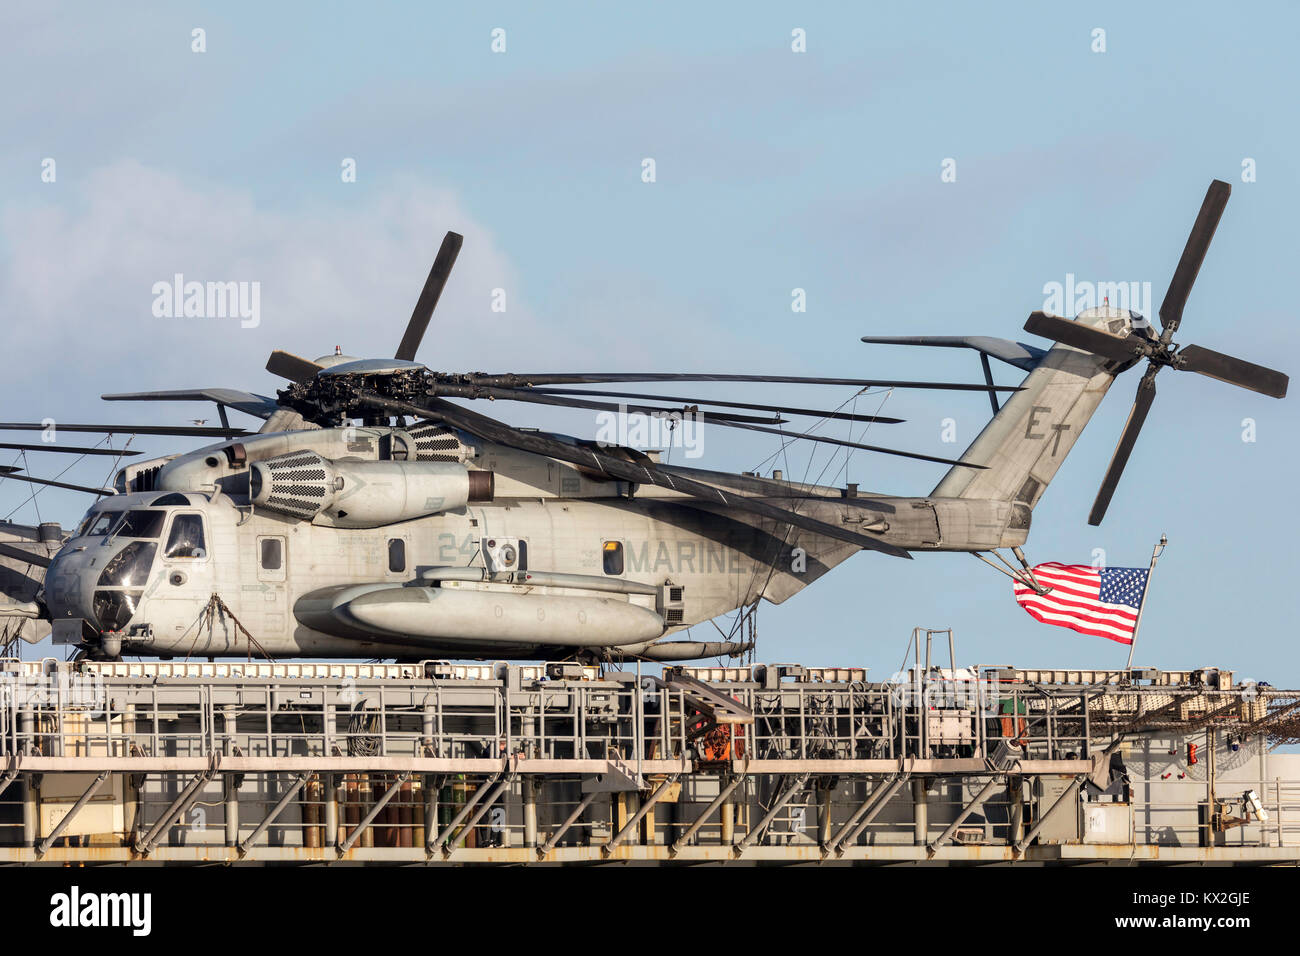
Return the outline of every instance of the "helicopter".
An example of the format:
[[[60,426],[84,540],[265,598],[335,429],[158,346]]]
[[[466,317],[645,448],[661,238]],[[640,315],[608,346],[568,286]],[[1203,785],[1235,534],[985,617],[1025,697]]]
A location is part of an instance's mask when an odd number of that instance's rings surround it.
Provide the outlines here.
[[[1034,311],[1024,329],[1053,342],[1048,349],[987,336],[865,336],[864,343],[971,349],[981,356],[983,384],[696,373],[451,373],[432,370],[414,359],[463,242],[457,233],[446,234],[393,359],[331,354],[311,361],[277,349],[265,367],[288,383],[272,397],[222,387],[104,395],[112,401],[212,401],[222,427],[60,425],[61,430],[219,438],[198,450],[125,464],[109,488],[82,487],[5,470],[5,477],[85,491],[98,498],[69,536],[51,527],[0,526],[0,619],[48,622],[55,643],[99,659],[130,655],[428,659],[433,657],[679,661],[742,654],[753,646],[736,628],[708,642],[689,639],[688,628],[767,602],[783,602],[860,550],[908,560],[915,551],[993,553],[1009,548],[1022,565],[1033,510],[1117,376],[1146,361],[1133,407],[1088,518],[1100,524],[1155,396],[1154,376],[1165,367],[1197,373],[1280,399],[1287,393],[1287,375],[1197,346],[1172,343],[1190,292],[1231,191],[1216,179],[1205,197],[1159,312],[1160,334],[1138,313],[1104,304],[1067,318]],[[508,401],[676,418],[916,458],[949,466],[932,492],[913,498],[677,465],[634,447],[515,427],[457,402]],[[948,459],[779,428],[792,415],[889,424],[899,419],[767,404],[644,394],[609,388],[636,382],[742,382],[972,390],[988,393],[993,416],[959,459]],[[1026,373],[1019,386],[995,385],[990,358]],[[262,420],[257,433],[230,427],[228,408]],[[35,423],[0,423],[0,429],[38,429]]]

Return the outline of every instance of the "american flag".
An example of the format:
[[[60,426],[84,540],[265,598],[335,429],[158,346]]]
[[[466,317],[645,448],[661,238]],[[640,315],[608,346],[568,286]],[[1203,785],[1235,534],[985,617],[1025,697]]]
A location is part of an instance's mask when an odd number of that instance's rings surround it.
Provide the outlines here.
[[[1131,644],[1149,573],[1147,569],[1111,568],[1045,563],[1032,568],[1033,577],[1043,586],[1052,588],[1043,596],[1017,580],[1014,586],[1016,600],[1033,617],[1041,622],[1065,627],[1087,634],[1104,637],[1123,644]]]

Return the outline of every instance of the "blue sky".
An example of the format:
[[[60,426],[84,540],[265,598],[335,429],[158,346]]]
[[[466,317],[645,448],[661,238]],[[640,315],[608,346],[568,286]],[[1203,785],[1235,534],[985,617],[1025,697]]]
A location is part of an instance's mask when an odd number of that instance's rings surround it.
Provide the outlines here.
[[[444,230],[464,232],[465,250],[419,358],[439,370],[687,370],[972,380],[980,374],[974,355],[861,345],[861,334],[985,334],[1016,338],[1050,281],[1150,281],[1158,304],[1210,179],[1228,179],[1235,191],[1189,303],[1179,338],[1293,372],[1295,220],[1300,201],[1293,45],[1300,16],[1287,4],[1255,4],[1245,14],[1204,4],[1094,5],[1072,11],[1043,5],[677,4],[650,5],[138,4],[128,8],[49,3],[7,5],[1,14],[0,291],[11,361],[1,388],[5,419],[154,421],[146,407],[104,405],[101,392],[218,384],[271,393],[278,383],[261,369],[270,350],[391,355]],[[1102,529],[1085,520],[1137,384],[1136,370],[1119,381],[1035,513],[1029,558],[1087,563],[1100,547],[1113,565],[1144,565],[1162,531],[1171,538],[1149,600],[1137,660],[1168,668],[1217,663],[1278,684],[1300,676],[1292,640],[1296,400],[1277,402],[1192,375],[1162,374],[1159,398]],[[912,626],[954,627],[966,661],[1085,667],[1122,664],[1125,648],[1034,622],[1012,602],[1009,582],[966,555],[923,555],[908,563],[861,554],[788,603],[761,610],[759,658],[894,668]],[[983,396],[893,392],[884,407],[908,424],[873,429],[866,440],[950,456],[976,435],[989,411]],[[261,282],[261,324],[153,318],[151,285],[174,275]],[[847,478],[882,493],[925,494],[942,475],[939,466],[855,453]],[[708,432],[705,465],[742,470],[769,457],[776,439]],[[513,423],[594,432],[584,415],[498,405]],[[40,516],[72,523],[85,499],[49,489],[39,495]],[[26,488],[0,481],[0,515],[36,521]],[[789,401],[838,405],[849,392],[784,389]],[[212,414],[176,404],[153,410],[172,423]],[[107,467],[80,463],[66,477],[95,484]],[[791,449],[789,472],[802,473],[810,450]],[[507,312],[490,311],[491,289],[507,289]],[[956,419],[958,443],[941,442],[941,420]],[[790,312],[794,287],[807,290],[808,312]],[[806,30],[807,53],[790,51],[792,29]],[[343,159],[357,160],[357,182],[340,182]],[[957,182],[940,182],[944,159],[956,159]],[[206,30],[206,53],[191,52],[193,28]],[[57,181],[41,182],[42,159],[56,160]],[[41,460],[31,470],[49,477],[67,464]],[[491,52],[492,29],[506,30],[506,52]],[[655,159],[657,182],[640,181],[645,157]],[[1255,160],[1257,182],[1241,182],[1244,159]],[[1241,441],[1245,418],[1256,420],[1257,441]],[[1105,29],[1106,52],[1092,52],[1094,28]],[[759,387],[726,391],[763,400]]]

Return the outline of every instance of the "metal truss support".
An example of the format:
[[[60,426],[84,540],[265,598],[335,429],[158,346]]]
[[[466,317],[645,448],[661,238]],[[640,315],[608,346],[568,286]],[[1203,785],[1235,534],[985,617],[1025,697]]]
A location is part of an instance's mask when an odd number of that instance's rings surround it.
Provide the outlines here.
[[[222,781],[225,817],[224,822],[224,837],[226,845],[232,847],[237,846],[240,821],[237,776],[232,774],[226,774]]]
[[[524,824],[524,845],[529,848],[537,847],[537,797],[538,785],[535,776],[524,776],[521,784]]]
[[[669,848],[669,856],[676,856],[682,847],[688,845],[691,839],[707,821],[722,805],[745,779],[746,774],[739,774],[725,788],[721,789],[718,795],[680,837]]]
[[[101,771],[96,778],[55,827],[52,832],[35,847],[35,852],[38,857],[43,856],[53,844],[63,833],[77,814],[96,794],[110,775],[109,771]]]
[[[597,791],[590,791],[582,800],[560,826],[541,847],[537,849],[538,858],[545,858],[555,847],[563,836],[591,804],[597,795]]]
[[[832,851],[838,855],[844,853],[844,847],[854,841],[858,836],[878,815],[906,783],[908,779],[909,774],[900,774],[880,790],[874,793],[865,801],[824,850],[823,856]]]
[[[434,826],[428,826],[427,831],[430,835],[426,842],[426,852],[432,854],[436,848],[445,843],[466,818],[470,815],[486,793],[501,776],[504,771],[498,770],[487,779],[475,792],[474,796],[466,802],[460,811],[442,831],[434,834]]]
[[[995,775],[986,785],[958,815],[939,837],[928,845],[927,850],[929,856],[933,856],[941,846],[947,842],[972,813],[979,809],[1001,784],[1001,780]]]
[[[291,787],[284,793],[276,804],[267,815],[249,835],[237,847],[238,853],[241,858],[246,855],[262,835],[296,796],[313,774],[310,770],[299,775]]]
[[[216,768],[213,766],[195,776],[168,807],[144,837],[136,842],[135,849],[139,854],[146,855],[152,852],[163,832],[181,818],[197,798],[202,789],[216,773]]]
[[[674,773],[668,776],[656,789],[621,830],[602,846],[602,853],[608,856],[617,845],[630,835],[666,792],[678,779],[679,774]]]
[[[778,814],[805,785],[811,773],[805,772],[798,775],[790,786],[783,792],[757,826],[751,829],[741,841],[733,846],[733,850],[737,856],[741,855],[745,849],[758,840],[767,829]]]
[[[919,846],[927,843],[929,825],[928,802],[928,782],[925,777],[917,776],[912,779],[914,844]]]
[[[1026,848],[1030,845],[1047,823],[1058,811],[1062,807],[1072,802],[1086,778],[1082,776],[1078,776],[1071,785],[1049,808],[1025,837],[1015,845],[1015,853],[1022,856]]]
[[[345,841],[337,847],[338,856],[342,857],[347,853],[406,782],[410,779],[412,772],[408,770],[399,775],[395,781],[375,803],[367,814],[353,830]]]
[[[324,845],[333,846],[337,844],[339,832],[339,775],[328,773],[322,775],[324,782],[324,823],[325,827],[324,838]]]
[[[509,774],[492,788],[491,792],[481,800],[477,811],[462,828],[461,834],[451,843],[443,844],[443,855],[448,855],[463,843],[468,835],[499,797],[513,782],[515,775]]]

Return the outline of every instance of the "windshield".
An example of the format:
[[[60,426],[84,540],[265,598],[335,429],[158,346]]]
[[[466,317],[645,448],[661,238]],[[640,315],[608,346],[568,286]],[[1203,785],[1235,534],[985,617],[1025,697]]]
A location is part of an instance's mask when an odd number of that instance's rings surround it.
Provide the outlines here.
[[[146,581],[156,553],[157,544],[153,542],[139,541],[132,541],[108,561],[98,581],[98,587],[142,587]]]
[[[121,511],[90,512],[83,521],[76,536],[100,536],[106,534],[122,514]]]
[[[113,537],[138,538],[156,538],[160,537],[166,513],[160,510],[133,510],[125,513],[120,521],[112,530]]]

